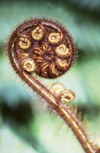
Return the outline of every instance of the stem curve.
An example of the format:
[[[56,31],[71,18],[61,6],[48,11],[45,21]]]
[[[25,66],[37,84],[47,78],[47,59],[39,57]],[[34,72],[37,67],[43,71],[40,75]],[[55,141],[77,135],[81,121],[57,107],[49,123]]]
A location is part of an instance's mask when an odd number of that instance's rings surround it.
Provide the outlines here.
[[[60,103],[58,99],[51,93],[49,89],[48,89],[32,75],[30,75],[32,74],[25,71],[22,71],[18,60],[16,57],[15,49],[14,47],[14,43],[16,40],[15,38],[17,37],[16,32],[16,30],[12,35],[9,42],[8,49],[8,54],[11,64],[13,67],[13,68],[20,78],[26,83],[36,92],[45,100],[46,100],[49,105],[55,110],[68,125],[72,130],[76,137],[80,143],[82,147],[86,153],[96,153],[96,151],[94,147],[91,142],[89,142],[88,136],[85,131],[80,122],[76,117],[74,113],[71,111],[69,107],[67,107],[62,103]]]
[[[33,76],[32,76],[26,72],[23,72],[21,76],[21,72],[17,62],[16,62],[13,51],[9,46],[9,50],[8,54],[10,59],[11,64],[12,64],[14,69],[19,76],[20,76],[22,80],[26,83],[36,92],[44,99],[49,103],[49,104],[61,117],[68,125],[72,130],[78,140],[85,151],[87,153],[95,153],[95,149],[93,148],[92,143],[89,142],[88,137],[85,131],[82,126],[78,120],[68,107],[64,107],[66,106],[64,104],[58,105],[58,102],[52,93],[43,85]]]

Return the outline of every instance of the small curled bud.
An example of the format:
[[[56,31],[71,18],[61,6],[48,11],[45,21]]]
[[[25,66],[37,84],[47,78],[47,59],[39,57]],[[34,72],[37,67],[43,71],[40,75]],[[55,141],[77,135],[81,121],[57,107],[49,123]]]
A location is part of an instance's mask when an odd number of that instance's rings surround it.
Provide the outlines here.
[[[28,72],[34,72],[36,68],[36,66],[35,61],[29,58],[28,58],[24,60],[23,60],[22,64],[22,68]]]
[[[28,38],[20,37],[19,40],[19,47],[22,49],[28,49],[31,45],[31,43],[29,39]]]
[[[64,60],[59,58],[58,57],[55,61],[58,68],[63,69],[61,70],[66,70],[68,67],[68,62],[65,58]]]
[[[68,90],[66,90],[62,92],[60,96],[60,98],[61,102],[65,102],[69,103],[73,101],[75,99],[75,95],[72,91]]]
[[[56,45],[60,43],[62,41],[63,35],[62,33],[53,32],[49,34],[48,39],[48,40],[51,44]]]
[[[63,85],[59,83],[57,83],[53,84],[50,88],[50,90],[55,96],[59,96],[61,93],[61,92],[65,90],[64,86]]]
[[[71,53],[72,53],[70,49],[66,47],[68,46],[64,45],[66,44],[62,44],[58,46],[55,48],[55,53],[60,57],[65,58],[71,55]]]
[[[44,27],[41,25],[39,25],[39,26],[35,28],[32,32],[32,36],[34,40],[39,41],[43,39],[44,33]]]

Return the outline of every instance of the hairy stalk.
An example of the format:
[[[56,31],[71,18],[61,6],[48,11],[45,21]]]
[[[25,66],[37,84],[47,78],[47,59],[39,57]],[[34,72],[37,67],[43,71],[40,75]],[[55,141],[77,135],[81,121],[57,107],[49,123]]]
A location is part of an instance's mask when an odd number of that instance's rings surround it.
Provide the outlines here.
[[[57,96],[54,94],[48,89],[32,75],[32,71],[39,75],[46,78],[53,78],[57,77],[62,74],[66,71],[68,70],[72,63],[75,55],[75,52],[72,52],[71,48],[75,51],[75,49],[73,45],[70,37],[68,33],[67,34],[67,40],[68,42],[67,47],[69,48],[66,48],[66,43],[64,39],[65,37],[63,36],[64,32],[64,29],[56,23],[55,22],[55,25],[53,21],[44,20],[40,19],[36,20],[35,18],[36,22],[33,19],[31,22],[21,26],[19,26],[19,29],[15,30],[12,35],[9,41],[8,46],[8,55],[11,63],[15,71],[24,82],[25,82],[36,92],[44,99],[45,99],[50,106],[55,110],[68,125],[70,127],[86,153],[96,153],[96,151],[93,146],[89,141],[88,136],[85,131],[80,122],[76,117],[76,116],[70,109],[70,108],[65,106],[61,100],[59,95]],[[30,48],[31,44],[30,37],[28,40],[28,36],[30,36],[30,27],[29,29],[27,28],[32,26],[32,24],[35,24],[35,26],[32,30],[32,36],[34,40],[35,41],[39,41],[39,43],[35,44],[35,48],[32,46],[31,50],[34,50],[35,57],[32,53],[31,54],[30,52],[31,56],[27,55],[29,52],[29,50],[24,53],[24,60],[23,57],[23,49],[27,49]],[[51,32],[48,37],[48,39],[49,43],[46,43],[47,39],[43,37],[46,35],[47,30],[51,30]],[[47,46],[50,42],[52,45],[47,50],[49,50],[50,54],[45,54],[46,50]],[[53,45],[56,46],[55,51],[56,55],[52,53],[52,48],[51,48]],[[40,41],[45,39],[44,43],[43,40],[42,42],[42,48],[43,49],[39,48],[40,42]],[[59,47],[63,47],[62,48],[63,50],[61,53]],[[54,60],[54,56],[56,56],[57,62],[55,61]],[[34,56],[34,60],[29,58],[29,57],[33,57]],[[34,34],[38,31],[38,36]],[[46,63],[44,63],[44,58],[45,56]],[[25,31],[26,27],[28,30],[28,32]],[[43,63],[42,68],[40,63]],[[36,68],[37,64],[40,67]],[[23,30],[24,32],[20,34],[19,32],[22,32]],[[19,47],[17,42],[17,41],[19,41]],[[35,27],[37,23],[38,27]],[[16,38],[20,36],[20,39]],[[41,67],[41,70],[37,70]],[[50,64],[47,60],[49,61],[50,59]],[[49,64],[51,66],[48,68]],[[53,31],[56,29],[56,32]],[[56,62],[56,66],[55,67],[55,62]],[[70,43],[69,45],[69,41],[71,41]],[[60,43],[58,47],[57,45]],[[42,58],[40,56],[41,54]],[[44,29],[47,28],[46,30]],[[45,41],[45,46],[44,44]],[[18,51],[19,48],[19,52]],[[53,58],[53,62],[52,61]]]
[[[49,90],[47,90],[45,86],[44,86],[39,82],[37,82],[39,81],[35,79],[37,78],[30,78],[32,77],[25,73],[24,74],[24,79],[27,84],[28,82],[29,87],[30,85],[33,90],[34,90],[49,103],[49,104],[62,118],[68,125],[72,130],[81,144],[84,149],[87,153],[93,153],[95,152],[92,144],[89,142],[88,137],[80,122],[75,116],[76,115],[72,113],[70,109],[63,104],[61,103],[61,105],[59,105],[57,104],[61,102],[59,102],[55,99],[57,98],[55,97],[51,94]],[[28,78],[29,82],[27,80]]]

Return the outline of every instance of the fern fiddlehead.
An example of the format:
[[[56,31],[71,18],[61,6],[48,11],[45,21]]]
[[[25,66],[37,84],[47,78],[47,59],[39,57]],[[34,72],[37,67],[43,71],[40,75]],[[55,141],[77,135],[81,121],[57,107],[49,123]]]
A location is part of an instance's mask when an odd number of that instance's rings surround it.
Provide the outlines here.
[[[68,125],[70,127],[82,146],[86,153],[95,153],[96,151],[93,145],[89,141],[88,136],[85,131],[80,122],[76,117],[69,107],[66,107],[63,103],[63,101],[70,102],[74,100],[75,96],[73,92],[69,90],[66,90],[62,87],[58,85],[52,86],[50,90],[45,87],[33,74],[34,73],[42,77],[46,78],[50,78],[50,79],[58,77],[68,71],[75,59],[76,53],[76,48],[72,39],[68,31],[63,26],[52,20],[44,19],[35,19],[37,18],[27,21],[26,21],[15,29],[10,38],[8,44],[8,54],[10,61],[11,64],[13,68],[20,78],[26,83],[36,92],[44,99],[45,99],[50,106],[57,112]],[[57,89],[62,89],[57,93],[56,91]]]

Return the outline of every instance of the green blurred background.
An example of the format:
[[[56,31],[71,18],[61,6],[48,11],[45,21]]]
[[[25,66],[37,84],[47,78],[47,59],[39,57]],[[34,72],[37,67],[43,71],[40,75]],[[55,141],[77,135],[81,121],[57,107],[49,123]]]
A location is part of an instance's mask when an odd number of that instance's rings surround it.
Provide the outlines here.
[[[74,153],[84,153],[84,152],[74,135],[64,122],[57,115],[55,116],[53,115],[52,110],[48,109],[46,104],[37,94],[33,92],[23,83],[18,78],[13,71],[8,59],[5,55],[6,49],[6,45],[5,44],[8,40],[14,28],[21,24],[24,19],[28,19],[33,18],[38,16],[43,17],[43,16],[52,18],[58,20],[64,24],[67,28],[71,34],[75,41],[77,48],[78,52],[78,56],[77,60],[71,69],[67,73],[60,77],[52,80],[44,79],[39,80],[50,87],[54,83],[58,82],[63,83],[66,89],[70,89],[75,92],[76,98],[73,104],[78,106],[78,110],[82,115],[83,119],[85,115],[87,116],[86,121],[87,126],[86,130],[90,136],[96,137],[100,136],[100,64],[100,0],[72,0],[68,1],[64,0],[35,0],[19,1],[9,0],[7,1],[0,1],[0,102],[1,106],[0,113],[1,113],[0,120],[0,152],[3,153]],[[89,138],[92,140],[92,137]]]

